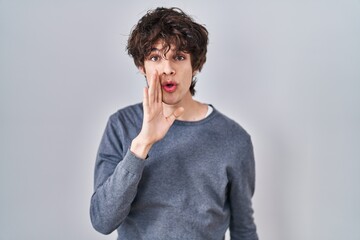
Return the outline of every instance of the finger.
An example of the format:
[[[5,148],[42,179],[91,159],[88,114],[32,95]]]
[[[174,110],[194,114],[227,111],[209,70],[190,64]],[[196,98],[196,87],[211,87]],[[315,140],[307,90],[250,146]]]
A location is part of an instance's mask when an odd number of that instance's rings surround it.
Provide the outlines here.
[[[158,79],[158,102],[161,103],[162,103],[162,87],[160,77]]]
[[[155,102],[156,98],[156,82],[155,80],[156,76],[157,75],[153,74],[150,77],[149,87],[148,100],[149,105],[150,105]]]
[[[148,108],[149,106],[149,100],[147,99],[149,98],[148,94],[149,96],[148,91],[149,90],[146,86],[143,90],[143,104],[144,110]]]
[[[180,107],[176,109],[173,114],[175,118],[179,118],[184,112],[186,110],[182,107]]]
[[[161,88],[160,79],[157,71],[155,71],[154,78],[155,90],[154,88],[155,93],[154,98],[155,96],[155,102],[160,103],[161,101]]]
[[[171,124],[184,113],[184,108],[182,107],[177,108],[168,118],[167,116],[167,119],[169,122]]]

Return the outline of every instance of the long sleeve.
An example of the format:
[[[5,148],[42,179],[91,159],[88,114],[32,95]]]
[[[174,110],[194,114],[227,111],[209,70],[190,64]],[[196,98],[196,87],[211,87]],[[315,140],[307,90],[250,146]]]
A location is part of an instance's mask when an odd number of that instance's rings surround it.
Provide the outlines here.
[[[159,239],[182,239],[215,240],[223,239],[226,231],[230,226],[231,240],[258,240],[251,203],[251,199],[254,192],[255,172],[253,151],[250,137],[242,127],[232,120],[223,115],[215,109],[208,117],[200,121],[190,122],[176,120],[164,138],[152,146],[149,158],[145,161],[138,158],[129,151],[132,139],[137,136],[141,129],[143,115],[142,104],[137,104],[119,110],[110,117],[99,147],[95,166],[94,183],[94,193],[91,199],[90,211],[92,224],[96,230],[106,235],[117,229],[119,239],[127,240],[140,239],[148,240]]]
[[[105,130],[98,152],[95,166],[94,183],[94,193],[91,199],[90,212],[91,221],[94,228],[98,231],[104,234],[108,234],[114,231],[122,223],[129,213],[131,204],[136,196],[138,184],[141,178],[144,167],[144,160],[139,159],[128,150],[124,151],[124,145],[121,141],[122,137],[121,128],[118,128],[110,119]]]
[[[242,148],[241,155],[239,152],[240,163],[237,168],[232,169],[229,196],[231,210],[230,227],[230,232],[231,240],[258,240],[256,228],[253,217],[252,198],[255,187],[255,166],[253,150],[251,139],[249,138],[246,145]]]

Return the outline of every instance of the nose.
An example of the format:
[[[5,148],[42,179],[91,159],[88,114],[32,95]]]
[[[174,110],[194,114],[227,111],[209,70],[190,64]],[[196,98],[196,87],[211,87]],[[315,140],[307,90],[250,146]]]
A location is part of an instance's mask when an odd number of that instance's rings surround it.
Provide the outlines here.
[[[165,75],[173,75],[175,74],[175,70],[173,64],[172,65],[171,60],[167,59],[165,59],[163,60],[162,73]]]

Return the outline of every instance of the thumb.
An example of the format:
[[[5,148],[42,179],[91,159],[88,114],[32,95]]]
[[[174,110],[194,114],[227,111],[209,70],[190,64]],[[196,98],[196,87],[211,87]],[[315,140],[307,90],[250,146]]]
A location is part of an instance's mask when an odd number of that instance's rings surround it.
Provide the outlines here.
[[[182,107],[180,107],[176,109],[167,119],[172,123],[179,117],[184,113],[184,108]]]

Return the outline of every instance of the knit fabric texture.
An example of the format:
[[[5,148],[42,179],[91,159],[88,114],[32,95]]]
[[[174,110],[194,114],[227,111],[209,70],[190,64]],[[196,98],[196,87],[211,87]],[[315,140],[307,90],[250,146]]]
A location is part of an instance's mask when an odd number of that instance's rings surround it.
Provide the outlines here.
[[[146,160],[139,159],[129,151],[131,142],[141,130],[143,114],[142,104],[137,104],[122,109],[110,116],[96,157],[94,180],[94,193],[91,199],[90,214],[93,227],[98,231],[105,234],[118,230],[118,240],[184,240],[223,240],[226,230],[230,228],[231,240],[257,240],[258,238],[253,217],[252,200],[255,184],[255,167],[252,143],[249,134],[238,124],[221,113],[214,107],[210,115],[199,121],[188,122],[176,120],[164,138],[153,145]]]

